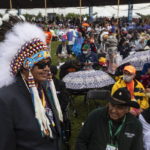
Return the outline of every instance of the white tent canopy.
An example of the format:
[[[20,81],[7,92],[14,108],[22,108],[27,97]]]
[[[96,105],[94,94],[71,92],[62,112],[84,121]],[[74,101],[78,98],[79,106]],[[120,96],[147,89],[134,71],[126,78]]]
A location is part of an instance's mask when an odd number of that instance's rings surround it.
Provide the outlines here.
[[[117,9],[118,6],[105,6],[103,7],[94,7],[94,13],[97,12],[98,14],[98,16],[106,16],[108,17],[117,16],[117,11],[118,7]],[[150,14],[150,3],[148,4],[135,4],[133,7],[133,17],[140,17],[136,14],[139,13],[145,15],[146,15]],[[119,12],[119,16],[121,17],[126,16],[124,17],[128,16],[128,5],[121,5],[120,8]]]
[[[112,15],[117,16],[117,7],[119,6],[114,5],[116,6],[109,6],[97,7],[93,7],[93,13],[97,13],[97,16],[106,16],[110,17],[114,16]],[[78,14],[80,13],[80,11],[79,7],[75,7],[73,8],[47,8],[47,13],[54,13],[63,14],[65,15],[69,13],[73,13],[71,12]],[[141,14],[146,15],[150,14],[150,3],[146,3],[142,4],[134,4],[133,11],[133,16],[135,16],[137,17],[136,13],[140,13]],[[22,14],[26,14],[26,13],[30,14],[34,14],[37,15],[40,11],[43,15],[44,17],[45,13],[45,9],[22,9],[21,12]],[[128,16],[128,5],[120,5],[120,9],[119,14],[120,17],[124,16]],[[88,7],[84,7],[83,9],[82,7],[82,14],[88,14],[89,10]],[[5,11],[4,9],[0,9],[0,13],[4,13]]]

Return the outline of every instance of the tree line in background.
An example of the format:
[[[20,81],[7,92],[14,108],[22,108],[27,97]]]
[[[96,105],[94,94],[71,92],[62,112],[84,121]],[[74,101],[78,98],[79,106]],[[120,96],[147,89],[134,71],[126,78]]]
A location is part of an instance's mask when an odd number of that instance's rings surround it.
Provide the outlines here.
[[[68,13],[67,15],[52,13],[48,13],[47,17],[43,16],[41,12],[40,11],[37,15],[29,14],[25,13],[27,14],[23,14],[23,15],[26,19],[28,21],[32,21],[30,22],[34,21],[41,22],[46,20],[51,22],[50,23],[57,21],[61,21],[59,22],[63,21],[62,22],[66,20],[72,20],[79,21],[80,17],[80,15],[78,14],[72,13]],[[139,16],[140,16],[142,20],[150,20],[150,14],[148,15],[143,15],[139,13],[136,14]],[[84,14],[83,16],[82,14],[82,21],[85,21],[90,19],[89,15],[88,14]],[[94,14],[92,15],[95,16],[98,14],[96,13]],[[2,17],[2,14],[0,14],[0,17]],[[95,21],[97,18],[99,17],[95,17]]]
[[[67,15],[52,13],[50,13],[51,14],[53,19],[57,20],[72,19],[76,19],[80,18],[80,15],[78,14],[72,13],[68,13]],[[30,21],[32,20],[36,20],[40,21],[44,19],[45,19],[45,15],[44,17],[39,11],[38,15],[26,14],[24,14],[25,18]],[[88,18],[89,17],[88,14],[82,15],[83,19],[84,17]],[[52,18],[49,18],[49,13],[48,15],[47,18],[50,19]]]

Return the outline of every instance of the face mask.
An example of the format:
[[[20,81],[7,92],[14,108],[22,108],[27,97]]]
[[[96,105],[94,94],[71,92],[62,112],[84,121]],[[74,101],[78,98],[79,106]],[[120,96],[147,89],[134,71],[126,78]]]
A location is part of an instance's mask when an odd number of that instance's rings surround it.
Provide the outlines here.
[[[123,75],[123,80],[126,82],[131,82],[133,80],[134,76],[132,75]]]
[[[88,54],[88,51],[83,51],[83,54]]]

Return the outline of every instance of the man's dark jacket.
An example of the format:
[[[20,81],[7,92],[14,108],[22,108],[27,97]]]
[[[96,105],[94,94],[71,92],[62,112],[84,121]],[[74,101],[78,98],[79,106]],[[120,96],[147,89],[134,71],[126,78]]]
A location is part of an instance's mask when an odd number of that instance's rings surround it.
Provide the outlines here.
[[[58,99],[61,107],[62,111],[65,111],[67,106],[69,102],[69,94],[66,89],[66,87],[64,82],[60,80],[55,77],[53,77],[54,84],[56,89]]]
[[[107,108],[101,108],[103,109],[98,109],[91,113],[88,118],[80,132],[80,133],[77,139],[76,146],[76,150],[106,150],[106,146],[109,142],[108,143],[110,135],[109,137],[108,119]],[[137,118],[136,118],[132,115],[128,113],[126,116],[126,121],[123,128],[121,132],[118,136],[117,138],[118,140],[118,150],[143,150],[142,133],[142,127],[140,123]]]
[[[15,83],[12,84],[6,87],[0,89],[0,150],[63,150],[60,146],[61,141],[60,136],[60,127],[59,123],[54,106],[53,105],[49,98],[47,96],[48,102],[54,115],[56,126],[57,135],[57,139],[51,139],[47,137],[42,137],[40,128],[37,119],[35,118],[35,114],[31,96],[23,81],[21,77],[18,77]]]

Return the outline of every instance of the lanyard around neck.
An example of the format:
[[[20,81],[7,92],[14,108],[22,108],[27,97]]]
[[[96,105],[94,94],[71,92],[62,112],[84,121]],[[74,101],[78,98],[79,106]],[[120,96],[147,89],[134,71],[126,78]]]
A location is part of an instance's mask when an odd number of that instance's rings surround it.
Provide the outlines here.
[[[113,136],[112,130],[113,124],[111,120],[109,120],[109,132],[111,137],[114,137],[118,135],[121,131],[124,125],[126,118],[126,116],[125,116],[121,125],[119,126]]]

